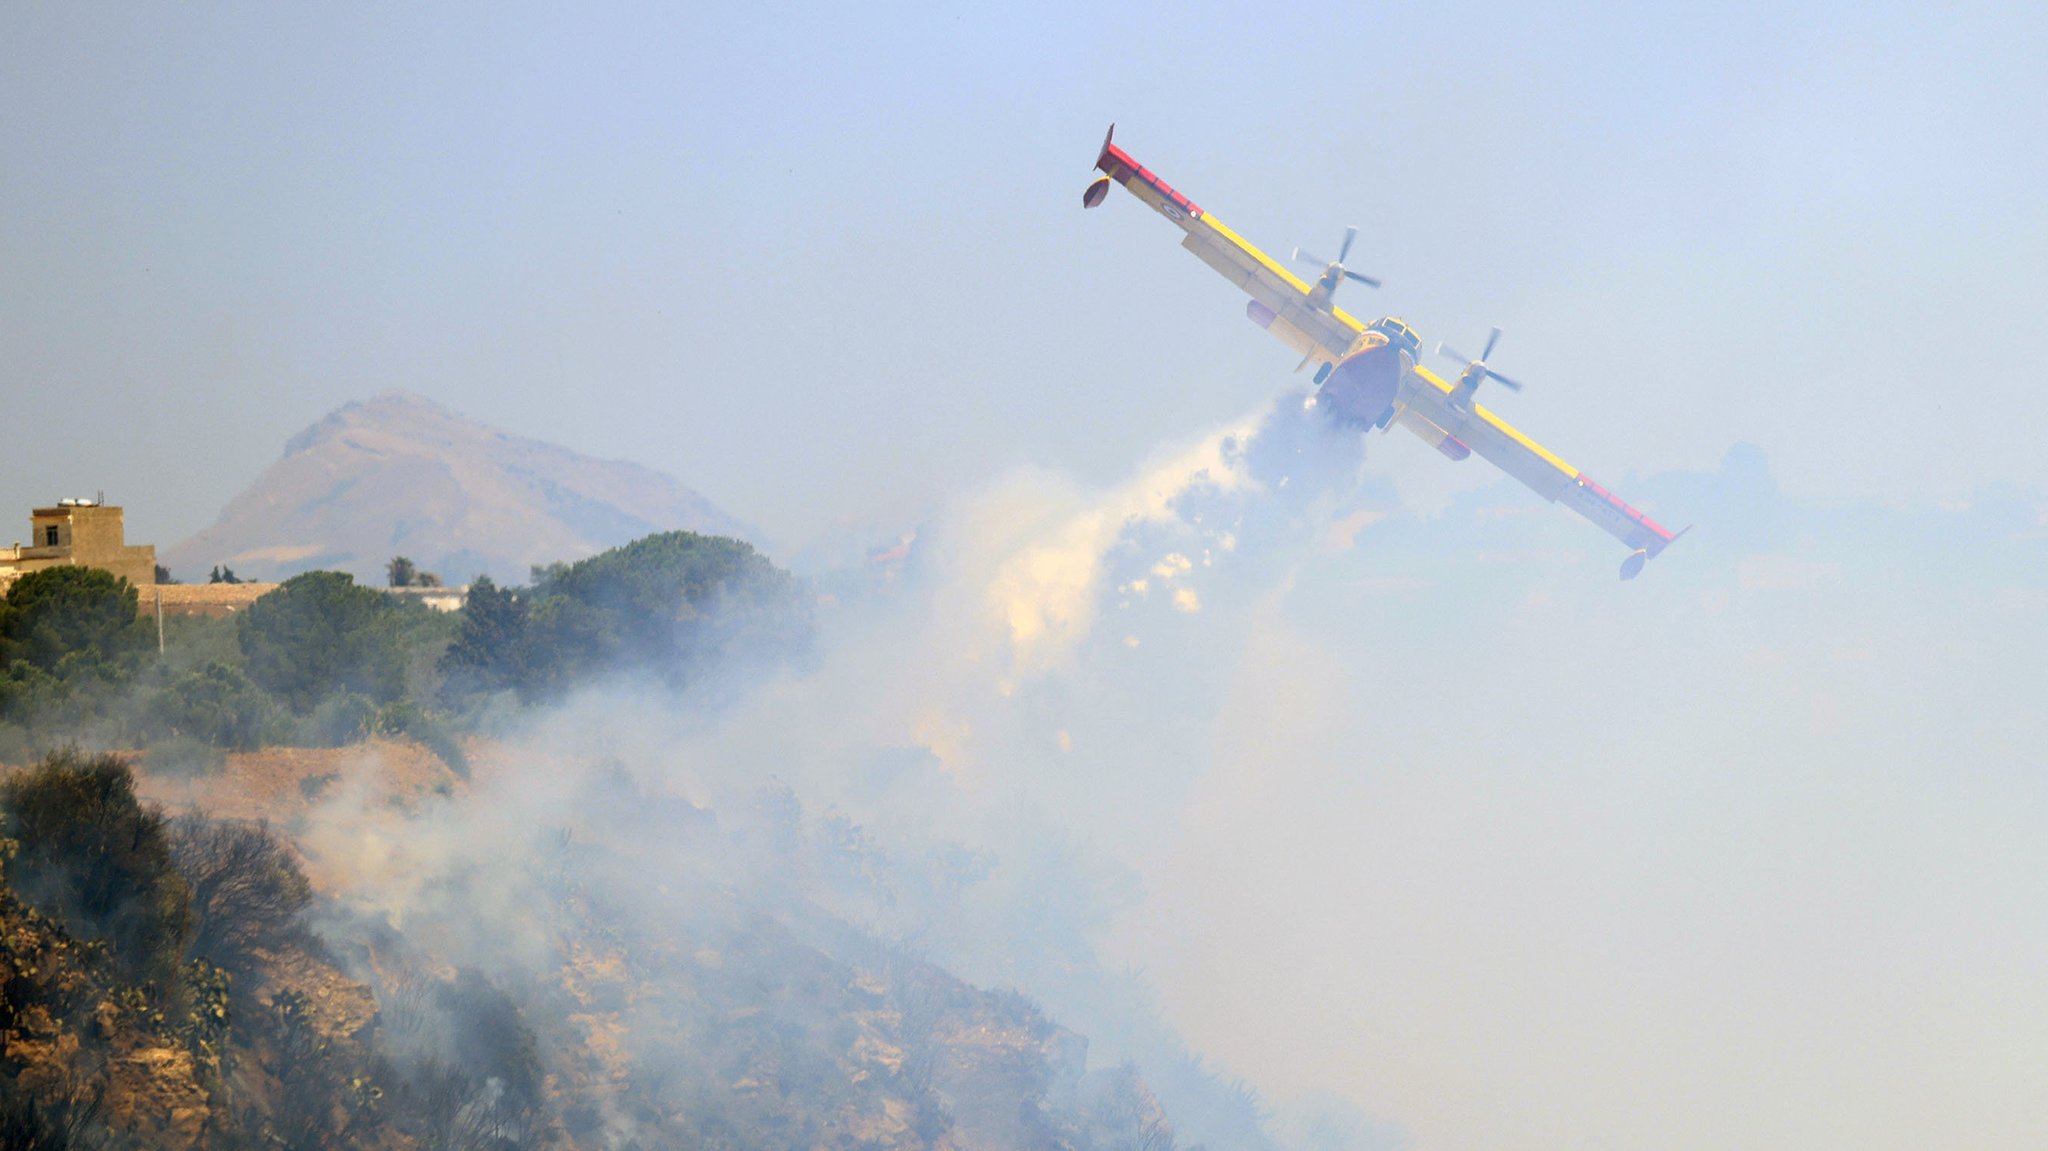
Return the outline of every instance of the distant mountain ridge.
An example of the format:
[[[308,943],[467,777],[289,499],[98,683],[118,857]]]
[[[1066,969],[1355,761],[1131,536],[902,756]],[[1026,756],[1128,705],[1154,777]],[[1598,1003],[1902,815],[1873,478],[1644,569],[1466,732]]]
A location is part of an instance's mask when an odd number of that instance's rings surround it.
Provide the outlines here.
[[[243,579],[277,579],[313,569],[337,569],[381,583],[385,562],[399,554],[455,584],[485,573],[500,581],[523,582],[531,565],[578,559],[653,532],[678,529],[744,536],[746,527],[679,481],[640,464],[591,458],[557,445],[499,431],[412,393],[389,392],[345,405],[287,440],[284,456],[229,503],[213,525],[163,551],[163,561],[180,580],[203,579],[215,564],[227,564]]]

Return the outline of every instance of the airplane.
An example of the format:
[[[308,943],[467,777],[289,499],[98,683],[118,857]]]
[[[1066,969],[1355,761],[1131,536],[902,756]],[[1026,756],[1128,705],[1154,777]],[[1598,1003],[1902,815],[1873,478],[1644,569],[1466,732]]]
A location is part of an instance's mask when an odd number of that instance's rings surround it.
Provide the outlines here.
[[[1488,380],[1517,391],[1522,387],[1487,364],[1502,332],[1494,328],[1478,358],[1469,358],[1440,343],[1438,352],[1465,365],[1453,382],[1420,366],[1421,339],[1404,321],[1389,315],[1366,324],[1333,302],[1334,293],[1347,281],[1378,287],[1379,281],[1345,267],[1358,229],[1348,229],[1335,261],[1327,261],[1296,248],[1295,259],[1324,268],[1313,284],[1295,275],[1167,184],[1115,144],[1113,123],[1094,164],[1101,173],[1083,191],[1083,207],[1099,207],[1114,181],[1186,232],[1182,245],[1249,295],[1246,316],[1303,356],[1296,371],[1315,365],[1316,405],[1343,425],[1388,432],[1399,423],[1456,462],[1476,453],[1547,500],[1564,504],[1632,549],[1620,566],[1620,579],[1629,581],[1682,534],[1667,530],[1475,401],[1478,388]]]

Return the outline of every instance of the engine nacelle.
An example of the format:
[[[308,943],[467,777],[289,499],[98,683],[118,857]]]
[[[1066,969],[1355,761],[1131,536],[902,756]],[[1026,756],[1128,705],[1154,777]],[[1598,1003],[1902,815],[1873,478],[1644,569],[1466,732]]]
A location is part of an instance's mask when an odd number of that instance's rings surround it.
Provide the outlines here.
[[[1278,315],[1269,307],[1254,298],[1247,302],[1246,312],[1248,319],[1262,329],[1270,327]]]
[[[1461,461],[1470,457],[1471,453],[1469,446],[1453,436],[1447,436],[1437,444],[1437,450],[1453,461]]]
[[[1089,209],[1097,207],[1106,199],[1112,181],[1108,175],[1098,176],[1084,191],[1082,201],[1084,208]]]

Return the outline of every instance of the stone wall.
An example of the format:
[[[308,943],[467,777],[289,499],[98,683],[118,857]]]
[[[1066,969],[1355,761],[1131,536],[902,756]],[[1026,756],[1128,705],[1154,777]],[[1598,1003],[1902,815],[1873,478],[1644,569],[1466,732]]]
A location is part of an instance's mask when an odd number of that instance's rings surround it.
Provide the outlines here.
[[[139,589],[138,610],[143,618],[155,618],[159,596],[164,617],[187,616],[219,617],[234,614],[245,609],[258,598],[279,586],[275,583],[240,583],[236,584],[168,584]]]

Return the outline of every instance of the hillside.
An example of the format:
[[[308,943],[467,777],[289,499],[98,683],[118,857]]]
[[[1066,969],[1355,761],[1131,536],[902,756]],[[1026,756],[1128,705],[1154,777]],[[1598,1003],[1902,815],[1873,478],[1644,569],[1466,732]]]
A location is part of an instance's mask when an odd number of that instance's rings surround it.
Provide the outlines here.
[[[475,743],[475,787],[414,745],[377,739],[351,748],[238,753],[212,778],[140,778],[141,797],[92,809],[125,811],[136,842],[167,841],[194,907],[194,957],[169,978],[145,986],[122,966],[120,948],[90,942],[12,887],[20,871],[51,908],[77,907],[54,893],[51,839],[91,852],[107,836],[52,836],[53,818],[24,821],[31,834],[0,852],[0,967],[11,973],[0,1009],[0,1145],[32,1147],[295,1147],[615,1149],[799,1147],[872,1151],[1171,1151],[1174,1131],[1145,1083],[1131,1067],[1088,1068],[1086,1039],[1055,1024],[1018,993],[977,988],[841,919],[816,900],[861,834],[805,814],[788,793],[770,787],[750,806],[714,813],[600,767],[549,805],[553,819],[467,841],[457,825],[512,813],[498,805],[537,764],[515,749]],[[293,905],[307,905],[313,933],[291,925]],[[0,772],[0,793],[35,775]]]
[[[633,463],[593,459],[556,445],[496,430],[411,393],[390,392],[340,408],[286,442],[285,455],[228,504],[213,525],[162,552],[162,561],[182,580],[201,578],[216,564],[227,564],[244,579],[274,580],[317,568],[337,569],[380,582],[385,561],[399,554],[457,584],[484,572],[501,581],[523,582],[530,565],[577,559],[656,531],[682,529],[719,534],[741,534],[743,526],[691,489],[663,474]]]

